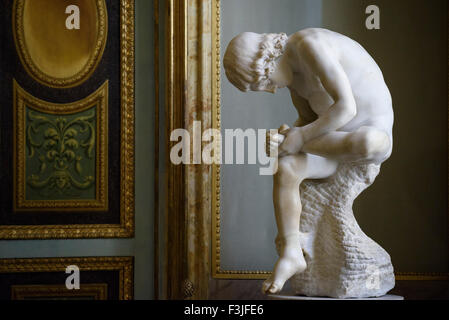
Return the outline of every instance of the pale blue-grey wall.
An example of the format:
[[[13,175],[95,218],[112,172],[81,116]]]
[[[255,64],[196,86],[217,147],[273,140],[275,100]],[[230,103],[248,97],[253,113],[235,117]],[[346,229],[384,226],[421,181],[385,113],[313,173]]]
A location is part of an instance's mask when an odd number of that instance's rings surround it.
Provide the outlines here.
[[[222,165],[221,206],[222,211],[221,228],[221,267],[226,270],[246,269],[255,270],[271,270],[276,257],[274,242],[276,231],[272,201],[272,176],[259,176],[259,165]],[[221,4],[222,12],[221,37],[222,55],[230,40],[239,33],[246,31],[262,33],[284,32],[290,34],[306,27],[317,27],[321,25],[321,0],[223,0]],[[221,120],[222,130],[238,128],[268,129],[277,128],[284,123],[292,125],[298,116],[292,104],[287,89],[280,89],[276,95],[268,93],[243,93],[231,85],[224,76],[224,70],[222,70],[222,106]]]
[[[0,258],[61,257],[84,256],[135,256],[134,285],[135,299],[152,299],[154,295],[153,288],[153,219],[154,163],[153,159],[154,135],[154,92],[153,69],[153,12],[152,1],[146,0],[136,0],[136,111],[135,115],[136,121],[136,195],[135,220],[136,224],[135,235],[134,239],[93,239],[71,240],[38,240],[0,241]]]

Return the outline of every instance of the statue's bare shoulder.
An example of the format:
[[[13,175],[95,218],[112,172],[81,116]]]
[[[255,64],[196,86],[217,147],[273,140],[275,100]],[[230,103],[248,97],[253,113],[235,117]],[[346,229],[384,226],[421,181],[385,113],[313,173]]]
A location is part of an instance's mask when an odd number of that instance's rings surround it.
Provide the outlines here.
[[[318,114],[323,113],[338,97],[346,94],[354,97],[357,110],[357,117],[348,125],[356,127],[362,124],[368,119],[379,117],[385,117],[392,118],[391,96],[380,69],[376,62],[366,50],[356,41],[348,37],[329,30],[318,28],[309,28],[297,32],[289,37],[286,51],[289,63],[294,72],[292,84],[289,89],[294,92],[292,96],[297,109],[305,107],[298,105],[296,96],[300,95],[308,101],[312,109]],[[390,121],[384,130],[391,131],[391,124]]]
[[[354,64],[356,61],[346,58],[352,58],[354,54],[360,59],[357,64],[363,64],[365,71],[367,67],[374,66],[381,72],[373,58],[370,55],[358,42],[342,34],[329,30],[321,28],[309,28],[298,31],[290,36],[287,46],[287,50],[293,48],[303,59],[312,56],[327,56],[331,54],[341,63],[345,66],[348,64]],[[318,49],[326,49],[324,50],[316,50]]]

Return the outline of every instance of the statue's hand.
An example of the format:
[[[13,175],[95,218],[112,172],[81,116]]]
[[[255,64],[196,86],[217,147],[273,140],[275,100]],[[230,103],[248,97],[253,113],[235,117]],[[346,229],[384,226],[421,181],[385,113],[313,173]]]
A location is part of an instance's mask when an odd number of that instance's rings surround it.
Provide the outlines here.
[[[302,132],[302,129],[299,127],[293,127],[286,132],[284,141],[281,144],[279,148],[279,153],[280,155],[291,154],[296,154],[300,152],[304,144],[304,140]]]
[[[267,132],[266,139],[266,146],[265,150],[268,157],[277,157],[279,153],[279,148],[285,138],[285,133],[290,129],[288,125],[284,124],[278,129],[278,133],[274,134],[273,134],[269,131]]]

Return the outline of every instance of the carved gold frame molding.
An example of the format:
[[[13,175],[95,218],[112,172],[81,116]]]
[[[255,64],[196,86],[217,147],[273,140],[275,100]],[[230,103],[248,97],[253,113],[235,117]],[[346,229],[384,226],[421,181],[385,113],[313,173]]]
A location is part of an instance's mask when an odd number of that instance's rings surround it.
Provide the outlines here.
[[[86,271],[119,271],[118,287],[120,300],[132,300],[133,296],[133,274],[134,262],[133,257],[65,257],[63,258],[22,258],[0,259],[0,273],[29,273],[38,272],[42,273],[49,272],[56,272],[65,273],[67,266],[74,265],[78,267],[82,278],[82,273]],[[61,291],[59,286],[51,286],[49,290],[47,285],[42,285],[37,287],[25,286],[13,289],[12,294],[16,293],[18,298],[25,295],[32,294],[36,296],[42,295],[46,291],[52,290],[56,293]],[[101,284],[101,289],[99,284],[93,285],[86,287],[91,293],[94,288],[98,293],[98,299],[104,298],[104,294],[100,294],[104,291],[104,284]]]
[[[210,276],[210,254],[211,170],[209,165],[173,165],[166,156],[165,169],[165,193],[164,213],[165,219],[163,232],[165,236],[162,282],[162,297],[170,299],[203,299],[208,297],[208,284]],[[169,0],[165,3],[165,62],[165,76],[166,80],[165,103],[166,116],[165,121],[166,137],[170,137],[170,133],[177,128],[193,129],[193,121],[197,120],[202,121],[203,128],[212,127],[211,91],[212,79],[211,66],[212,0],[193,1]],[[166,144],[165,154],[170,154],[170,149],[175,143],[171,142]]]

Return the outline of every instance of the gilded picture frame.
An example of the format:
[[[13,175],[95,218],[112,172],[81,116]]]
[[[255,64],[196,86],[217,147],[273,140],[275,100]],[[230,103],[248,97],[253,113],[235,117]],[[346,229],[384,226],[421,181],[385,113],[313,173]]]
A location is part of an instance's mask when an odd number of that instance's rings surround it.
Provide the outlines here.
[[[68,300],[72,299],[103,300],[113,299],[122,300],[133,300],[133,289],[134,257],[62,257],[60,258],[22,258],[0,259],[0,277],[3,283],[1,290],[2,299],[21,300]],[[79,290],[69,290],[66,286],[65,280],[72,273],[66,273],[67,266],[75,266],[79,268],[80,284]]]
[[[271,271],[259,270],[227,270],[222,267],[221,262],[221,231],[220,227],[221,221],[221,207],[220,198],[221,188],[220,165],[216,164],[212,164],[211,175],[212,186],[211,225],[211,241],[212,245],[211,254],[211,275],[214,279],[218,279],[263,280],[267,279],[271,275]],[[221,130],[221,76],[222,78],[220,55],[222,48],[220,42],[221,29],[220,25],[223,21],[221,15],[221,0],[210,0],[212,9],[211,13],[212,33],[212,69],[212,89],[211,93],[212,101],[212,108],[211,112],[212,120],[212,128]],[[449,273],[443,272],[395,272],[396,281],[449,281]]]

